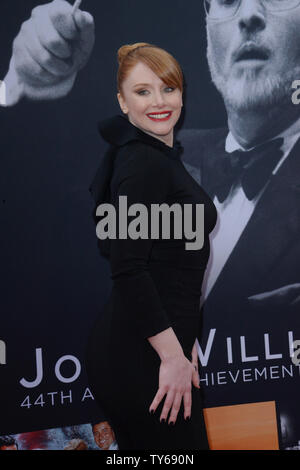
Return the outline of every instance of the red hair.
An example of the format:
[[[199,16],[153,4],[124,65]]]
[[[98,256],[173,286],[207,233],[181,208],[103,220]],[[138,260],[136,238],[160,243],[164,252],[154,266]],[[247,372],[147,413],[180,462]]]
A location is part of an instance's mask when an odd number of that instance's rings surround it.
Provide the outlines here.
[[[122,46],[118,51],[118,58],[119,66],[117,78],[118,91],[121,92],[122,84],[130,72],[130,71],[138,62],[142,62],[146,65],[168,86],[175,88],[179,88],[182,93],[183,89],[183,74],[180,66],[178,62],[170,53],[159,47],[146,43],[134,43],[136,44]]]

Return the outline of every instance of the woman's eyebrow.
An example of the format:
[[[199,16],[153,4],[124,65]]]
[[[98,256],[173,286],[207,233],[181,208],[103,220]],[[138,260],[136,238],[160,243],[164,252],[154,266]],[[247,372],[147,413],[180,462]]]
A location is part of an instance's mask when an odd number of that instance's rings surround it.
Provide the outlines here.
[[[146,83],[137,83],[139,84],[134,84],[133,87],[150,86],[152,84]]]

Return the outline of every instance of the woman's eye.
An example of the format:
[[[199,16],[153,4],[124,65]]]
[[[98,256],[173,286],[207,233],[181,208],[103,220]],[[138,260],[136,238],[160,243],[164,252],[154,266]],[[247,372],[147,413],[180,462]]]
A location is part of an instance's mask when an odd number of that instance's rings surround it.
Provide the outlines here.
[[[144,96],[148,94],[149,93],[148,90],[138,90],[136,93],[139,95]]]
[[[169,93],[175,90],[174,89],[173,87],[166,87],[165,90],[165,92]]]

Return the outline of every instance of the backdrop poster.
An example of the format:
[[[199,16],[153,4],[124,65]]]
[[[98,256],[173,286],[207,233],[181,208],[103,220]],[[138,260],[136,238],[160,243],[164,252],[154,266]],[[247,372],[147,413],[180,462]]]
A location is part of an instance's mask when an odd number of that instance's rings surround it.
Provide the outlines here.
[[[65,448],[70,441],[83,440],[89,448],[97,448],[92,435],[92,424],[105,421],[105,417],[97,406],[88,385],[84,362],[85,347],[92,324],[107,300],[111,285],[108,263],[99,255],[93,217],[94,204],[88,189],[106,148],[97,131],[97,122],[119,112],[116,96],[116,51],[122,44],[143,41],[157,44],[170,51],[182,65],[187,83],[184,112],[179,137],[185,149],[183,160],[189,172],[206,189],[201,156],[210,152],[198,139],[213,135],[199,130],[226,127],[226,114],[222,99],[211,82],[206,56],[205,10],[201,1],[163,0],[112,0],[108,2],[86,0],[82,6],[95,17],[96,42],[89,62],[79,74],[70,95],[54,101],[23,101],[10,108],[0,108],[1,155],[0,160],[0,269],[1,285],[0,306],[2,317],[0,332],[0,436],[12,435],[21,448]],[[300,216],[299,183],[296,179],[297,172],[286,171],[285,187],[296,186],[293,202],[298,201],[293,211],[283,209],[291,198],[278,191],[271,194],[272,208],[252,216],[250,230],[243,232],[203,307],[203,332],[199,337],[200,379],[205,401],[207,427],[212,448],[243,449],[299,449],[300,417],[298,402],[300,367],[294,352],[295,341],[300,339],[299,307],[280,295],[285,286],[299,287],[300,278],[299,265],[300,252],[299,233]],[[2,0],[0,39],[0,78],[4,78],[10,61],[13,41],[34,7],[48,2],[40,0]],[[296,146],[292,157],[299,169],[299,151]],[[279,292],[275,301],[265,293]]]

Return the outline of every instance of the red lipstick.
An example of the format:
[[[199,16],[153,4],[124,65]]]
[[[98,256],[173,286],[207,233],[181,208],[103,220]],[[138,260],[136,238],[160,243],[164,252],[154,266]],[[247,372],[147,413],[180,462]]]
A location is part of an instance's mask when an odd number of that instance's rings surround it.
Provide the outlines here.
[[[153,121],[158,122],[162,122],[166,121],[170,119],[172,115],[172,111],[163,111],[161,112],[157,112],[149,113],[148,112],[147,117]]]

